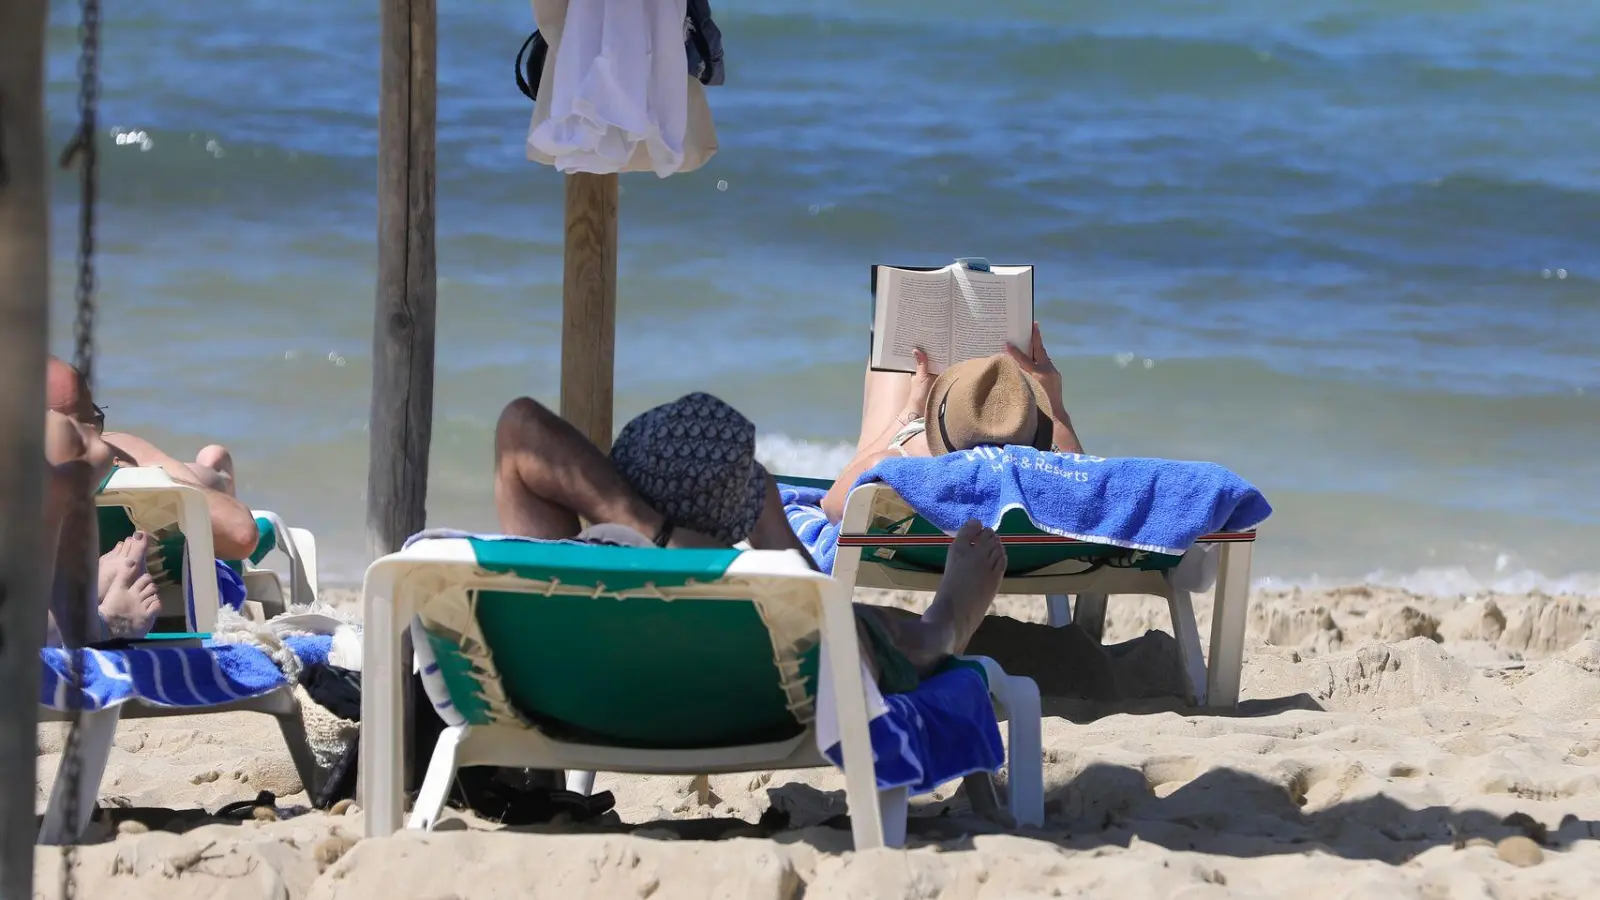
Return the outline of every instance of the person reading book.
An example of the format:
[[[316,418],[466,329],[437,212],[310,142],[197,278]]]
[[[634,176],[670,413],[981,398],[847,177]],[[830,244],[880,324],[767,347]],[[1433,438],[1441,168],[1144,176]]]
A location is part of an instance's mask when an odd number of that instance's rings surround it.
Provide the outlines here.
[[[912,372],[881,370],[869,362],[865,376],[861,429],[855,454],[820,504],[830,522],[839,523],[849,490],[860,476],[882,460],[895,456],[930,457],[981,446],[1021,445],[1063,452],[1084,452],[1062,398],[1063,379],[1048,354],[1038,323],[1034,321],[1019,344],[1005,343],[1002,352],[957,362],[936,375],[932,356],[921,346],[911,348]]]

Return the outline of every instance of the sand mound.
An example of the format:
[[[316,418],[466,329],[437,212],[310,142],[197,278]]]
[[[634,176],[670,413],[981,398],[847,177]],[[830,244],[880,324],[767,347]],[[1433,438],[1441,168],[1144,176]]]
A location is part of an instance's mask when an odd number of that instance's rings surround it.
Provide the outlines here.
[[[1515,688],[1515,694],[1524,705],[1551,717],[1564,720],[1588,717],[1600,717],[1600,640],[1589,639],[1579,642],[1549,661]]]
[[[1580,599],[1571,597],[1549,598],[1540,596],[1530,603],[1500,637],[1499,645],[1503,650],[1514,651],[1527,655],[1541,656],[1559,652],[1594,632],[1594,614]]]

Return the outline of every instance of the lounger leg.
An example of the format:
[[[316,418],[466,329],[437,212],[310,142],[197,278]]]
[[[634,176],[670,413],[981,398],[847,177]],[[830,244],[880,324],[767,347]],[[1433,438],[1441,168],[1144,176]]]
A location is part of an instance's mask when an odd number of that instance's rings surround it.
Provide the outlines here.
[[[586,796],[592,796],[596,773],[592,771],[567,770],[565,774],[566,790]]]
[[[979,772],[966,776],[963,780],[963,788],[972,811],[981,817],[993,820],[998,817],[999,803],[993,779],[988,772]]]
[[[842,760],[844,764],[847,801],[856,851],[884,847],[885,836],[877,798],[875,763],[871,745],[865,692],[855,620],[848,587],[836,581],[823,588],[823,635],[828,654],[829,671],[838,715]]]
[[[402,630],[408,626],[412,613],[404,597],[395,597],[393,569],[369,570],[364,596],[363,669],[373,675],[363,683],[359,791],[365,814],[366,836],[383,837],[396,831],[402,823],[403,773],[403,684],[407,681],[400,667]]]
[[[1238,703],[1242,666],[1242,653],[1247,617],[1253,544],[1241,542],[1224,544],[1215,589],[1210,644],[1211,659],[1208,671],[1207,701],[1213,707],[1232,707]]]
[[[1207,675],[1205,662],[1199,639],[1197,622],[1190,593],[1175,586],[1169,574],[1166,585],[1174,636],[1178,646],[1179,663],[1183,671],[1188,691],[1187,701],[1194,706],[1206,705]]]
[[[1072,620],[1098,643],[1103,641],[1107,602],[1108,596],[1104,594],[1078,594],[1076,600]]]
[[[1018,826],[1043,826],[1044,808],[1042,768],[1041,701],[1037,684],[1030,678],[1008,675],[1003,681],[1004,701],[1009,719],[1007,752],[1009,809]]]
[[[294,701],[294,708],[292,712],[275,715],[275,719],[308,798],[314,799],[315,793],[321,786],[317,783],[319,771],[305,731],[298,701]]]
[[[445,805],[457,772],[459,748],[468,735],[469,726],[453,726],[443,729],[436,744],[431,761],[407,824],[408,829],[430,831],[434,826]]]
[[[1009,721],[1008,759],[1009,809],[1017,825],[1039,826],[1043,824],[1043,796],[1041,724],[1042,714],[1040,693],[1036,683],[1031,678],[1010,675],[992,659],[979,656],[967,656],[961,658],[984,666],[991,697],[1000,716]],[[986,798],[974,800],[974,808]]]
[[[1073,618],[1070,603],[1070,596],[1063,594],[1051,594],[1046,596],[1047,612],[1047,621],[1050,626],[1056,628],[1063,627],[1071,622]]]
[[[120,714],[120,705],[103,709],[83,712],[77,727],[77,755],[79,762],[78,794],[75,820],[69,823],[66,818],[69,785],[63,775],[68,768],[65,754],[53,786],[49,803],[41,826],[39,844],[58,845],[74,842],[82,836],[93,816],[101,782],[108,760]]]
[[[883,846],[894,848],[903,848],[906,839],[909,797],[909,788],[901,787],[878,793],[878,808],[883,826]]]

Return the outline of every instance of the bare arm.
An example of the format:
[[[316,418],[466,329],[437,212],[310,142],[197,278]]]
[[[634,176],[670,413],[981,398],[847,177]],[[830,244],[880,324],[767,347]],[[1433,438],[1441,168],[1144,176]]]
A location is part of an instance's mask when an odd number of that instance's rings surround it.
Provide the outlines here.
[[[1060,399],[1059,392],[1052,398],[1053,434],[1053,441],[1056,449],[1061,452],[1081,454],[1085,452],[1072,424],[1070,417]]]
[[[1063,400],[1063,379],[1044,346],[1039,326],[1036,321],[1033,326],[1030,347],[1026,349],[1008,346],[1007,351],[1023,370],[1041,384],[1049,398],[1051,407],[1050,413],[1053,419],[1052,441],[1059,452],[1084,453],[1083,449]]]
[[[259,537],[258,527],[249,508],[236,498],[209,488],[198,480],[188,465],[177,460],[143,439],[124,433],[104,435],[105,442],[111,446],[119,460],[130,461],[137,466],[154,466],[162,468],[174,481],[200,489],[205,495],[213,528],[213,549],[217,558],[235,560],[247,558],[255,550]]]
[[[892,451],[879,449],[863,451],[857,454],[845,468],[821,502],[821,508],[831,522],[836,524],[841,521],[846,500],[849,492],[861,475],[881,461],[899,455]]]

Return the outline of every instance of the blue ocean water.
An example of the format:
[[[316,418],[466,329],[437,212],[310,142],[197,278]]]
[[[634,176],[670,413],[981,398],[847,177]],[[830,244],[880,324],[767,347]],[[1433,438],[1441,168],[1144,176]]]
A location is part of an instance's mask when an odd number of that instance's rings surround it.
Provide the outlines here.
[[[1600,4],[1568,0],[1516,3],[1461,0],[1149,0],[959,4],[944,0],[730,0],[713,6],[728,47],[728,83],[709,92],[722,150],[703,170],[673,178],[626,175],[621,199],[617,417],[694,389],[712,389],[753,416],[774,468],[831,476],[857,438],[871,262],[938,265],[963,254],[1036,265],[1037,310],[1089,451],[1218,460],[1260,485],[1277,508],[1257,553],[1256,575],[1277,582],[1387,580],[1444,592],[1490,585],[1600,591],[1600,119]],[[99,390],[113,427],[141,433],[180,455],[217,440],[235,449],[244,496],[318,532],[329,578],[352,581],[361,573],[374,265],[378,16],[375,4],[122,0],[106,10],[101,136],[106,155],[100,240]],[[511,396],[557,397],[562,227],[561,177],[523,157],[530,103],[514,87],[511,59],[534,22],[527,4],[470,2],[440,8],[438,364],[429,523],[489,528],[492,422]],[[76,114],[75,4],[53,2],[49,60],[52,141],[66,143]],[[56,349],[68,352],[76,190],[66,176],[56,185]]]

